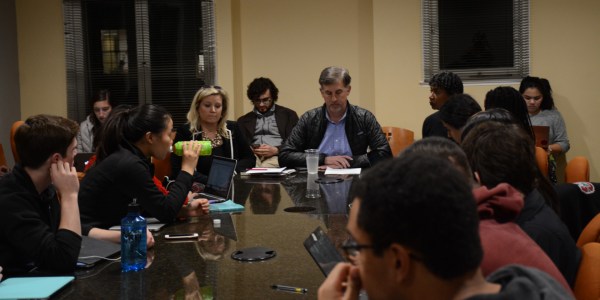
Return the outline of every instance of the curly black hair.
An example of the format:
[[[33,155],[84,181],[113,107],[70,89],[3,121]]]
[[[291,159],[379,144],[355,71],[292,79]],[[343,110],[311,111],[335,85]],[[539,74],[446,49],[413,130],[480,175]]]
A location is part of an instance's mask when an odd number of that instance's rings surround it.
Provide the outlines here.
[[[268,78],[260,77],[253,80],[248,86],[247,93],[247,97],[252,101],[258,100],[260,96],[268,90],[269,90],[271,95],[271,99],[276,102],[278,98],[278,89],[272,81]]]
[[[449,97],[455,94],[459,94],[463,93],[464,87],[463,89],[463,84],[461,78],[457,75],[451,72],[442,72],[432,76],[429,82],[430,87],[435,88],[439,88],[445,90]]]

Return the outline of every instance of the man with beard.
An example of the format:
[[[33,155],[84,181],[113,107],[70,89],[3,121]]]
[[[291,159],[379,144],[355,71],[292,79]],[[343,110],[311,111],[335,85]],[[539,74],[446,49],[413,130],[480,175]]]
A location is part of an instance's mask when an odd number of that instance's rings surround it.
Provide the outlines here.
[[[253,111],[246,114],[238,119],[238,124],[247,141],[251,142],[254,153],[257,157],[256,167],[279,167],[278,156],[282,143],[287,139],[298,120],[296,112],[283,106],[276,104],[279,90],[269,78],[260,77],[255,79],[249,84],[247,92],[248,97],[254,105]]]
[[[350,104],[348,99],[351,89],[350,83],[351,78],[347,69],[333,66],[324,69],[319,77],[320,91],[325,103],[320,107],[310,110],[302,115],[287,141],[283,145],[279,155],[280,165],[288,167],[306,167],[306,149],[319,149],[319,165],[323,168],[362,168],[369,167],[380,161],[392,156],[389,144],[381,128],[374,115],[367,110]]]

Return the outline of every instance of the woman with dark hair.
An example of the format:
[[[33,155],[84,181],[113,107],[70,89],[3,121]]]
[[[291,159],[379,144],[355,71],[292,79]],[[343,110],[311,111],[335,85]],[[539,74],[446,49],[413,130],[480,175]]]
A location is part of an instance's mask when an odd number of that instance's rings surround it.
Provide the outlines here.
[[[534,139],[534,134],[531,127],[531,123],[527,109],[527,107],[523,101],[520,93],[512,87],[506,86],[501,86],[487,92],[484,103],[485,111],[494,108],[502,108],[513,114],[513,115],[524,130]]]
[[[177,129],[175,142],[182,141],[199,140],[210,141],[212,146],[212,156],[203,156],[199,158],[194,176],[194,181],[202,183],[206,183],[207,177],[210,171],[213,155],[236,159],[237,163],[236,170],[239,172],[255,166],[256,159],[249,145],[240,130],[236,122],[232,121],[227,121],[228,107],[229,100],[226,92],[219,87],[204,87],[197,91],[193,99],[187,115],[188,122]],[[172,170],[172,174],[177,174],[182,166],[181,156],[171,155]]]
[[[93,152],[96,148],[97,144],[95,139],[99,134],[102,125],[106,120],[110,114],[112,109],[115,105],[110,96],[110,90],[102,89],[96,93],[92,101],[93,112],[89,115],[86,118],[80,125],[80,130],[77,136],[77,150],[81,153],[88,153]]]
[[[172,143],[170,135],[173,125],[170,114],[162,107],[155,105],[143,105],[134,108],[119,106],[112,113],[99,136],[100,142],[97,152],[97,162],[88,172],[80,184],[79,200],[82,228],[82,233],[91,237],[116,242],[120,241],[120,232],[105,230],[112,226],[120,224],[120,220],[127,214],[128,204],[137,199],[145,216],[155,217],[163,223],[173,222],[176,217],[191,217],[207,214],[209,206],[206,199],[191,201],[185,206],[186,198],[192,199],[196,195],[189,193],[192,185],[192,177],[201,147],[196,143],[183,143],[182,170],[171,185],[169,194],[164,195],[153,182],[153,167],[150,162],[151,155],[161,160],[165,158]]]
[[[527,76],[521,82],[519,91],[525,101],[532,126],[549,126],[549,139],[548,152],[555,154],[565,153],[570,149],[570,145],[564,121],[559,111],[555,108],[550,85],[547,79]]]

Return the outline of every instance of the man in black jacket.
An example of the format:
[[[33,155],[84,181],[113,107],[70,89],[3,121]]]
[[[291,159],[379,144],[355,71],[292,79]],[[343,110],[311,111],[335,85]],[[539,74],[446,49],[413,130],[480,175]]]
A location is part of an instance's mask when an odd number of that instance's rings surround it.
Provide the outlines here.
[[[321,94],[325,102],[323,106],[310,110],[302,115],[298,123],[280,151],[279,160],[281,166],[292,167],[306,167],[306,149],[319,149],[319,165],[323,167],[340,168],[358,167],[362,168],[369,167],[382,160],[392,157],[390,146],[375,117],[370,111],[348,103],[348,96],[351,90],[350,82],[351,78],[347,69],[340,67],[327,67],[321,73],[319,80]]]
[[[278,155],[282,144],[289,136],[292,130],[298,121],[298,116],[295,111],[280,105],[276,104],[278,97],[278,89],[272,81],[268,78],[261,77],[255,79],[249,84],[247,92],[248,97],[254,105],[254,109],[238,119],[238,125],[246,140],[252,144],[254,154],[257,156],[256,167],[278,167]]]
[[[76,152],[78,124],[65,118],[45,115],[39,115],[28,118],[17,130],[15,136],[16,149],[22,162],[0,181],[0,262],[7,277],[21,275],[34,269],[44,274],[54,275],[74,272],[81,245],[81,228],[77,198],[79,186],[76,170],[72,165]]]

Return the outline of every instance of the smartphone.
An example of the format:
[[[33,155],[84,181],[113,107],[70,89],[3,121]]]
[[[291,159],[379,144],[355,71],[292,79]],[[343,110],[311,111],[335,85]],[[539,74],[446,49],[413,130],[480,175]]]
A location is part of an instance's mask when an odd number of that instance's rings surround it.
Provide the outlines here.
[[[199,237],[198,233],[183,233],[181,234],[165,234],[164,237],[166,239],[194,239]]]

